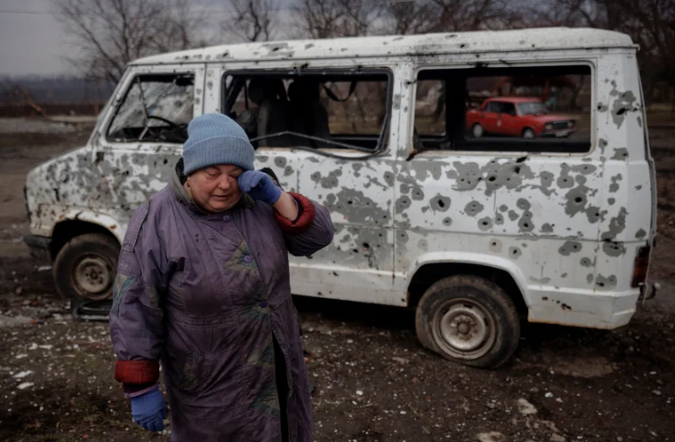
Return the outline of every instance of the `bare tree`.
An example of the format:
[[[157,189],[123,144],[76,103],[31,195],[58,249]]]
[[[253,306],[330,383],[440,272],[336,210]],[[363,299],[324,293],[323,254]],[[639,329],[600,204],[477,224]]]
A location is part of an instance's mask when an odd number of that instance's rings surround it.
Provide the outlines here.
[[[396,0],[390,0],[382,3],[382,13],[384,20],[383,31],[388,34],[404,35],[407,34],[419,34],[431,32],[438,27],[438,15],[439,9],[437,4],[432,0],[410,1],[404,2]]]
[[[373,23],[379,16],[381,3],[367,0],[300,0],[300,4],[297,8],[299,26],[304,35],[314,38],[325,38],[367,35],[371,30]]]
[[[228,0],[233,13],[232,18],[224,22],[221,28],[227,34],[231,34],[240,39],[251,42],[258,41],[266,41],[270,40],[277,25],[277,20],[279,9],[279,4],[278,0]]]
[[[521,27],[516,6],[509,7],[509,3],[504,0],[424,0],[410,1],[388,0],[382,4],[384,23],[384,32],[396,34],[414,34],[434,32],[454,32],[513,27]]]
[[[127,63],[137,58],[168,51],[187,49],[202,43],[198,39],[197,33],[206,17],[192,10],[188,0],[57,0],[55,8],[55,16],[60,22],[80,55],[69,59],[88,76],[108,79],[118,83],[126,67]]]
[[[433,0],[439,10],[436,31],[449,32],[474,31],[484,29],[489,29],[510,27],[511,23],[514,18],[505,1],[501,0]]]
[[[583,26],[615,30],[629,35],[640,47],[638,54],[647,99],[651,101],[657,84],[666,84],[672,95],[675,90],[675,51],[671,48],[675,47],[675,2],[668,0],[550,0],[532,8],[529,26]]]

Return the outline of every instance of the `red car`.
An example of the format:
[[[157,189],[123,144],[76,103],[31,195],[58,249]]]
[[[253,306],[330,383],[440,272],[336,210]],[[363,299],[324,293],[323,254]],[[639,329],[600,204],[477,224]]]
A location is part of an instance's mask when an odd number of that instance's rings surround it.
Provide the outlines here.
[[[523,97],[498,97],[485,100],[480,108],[469,110],[466,115],[466,127],[473,137],[478,138],[488,134],[518,137],[529,139],[540,137],[569,137],[576,129],[575,120],[567,116],[551,114],[540,99]]]

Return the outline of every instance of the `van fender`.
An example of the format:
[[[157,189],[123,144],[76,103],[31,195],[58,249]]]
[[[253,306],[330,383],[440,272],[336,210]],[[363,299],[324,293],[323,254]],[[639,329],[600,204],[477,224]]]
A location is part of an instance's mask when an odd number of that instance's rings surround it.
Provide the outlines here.
[[[91,210],[92,209],[70,208],[60,215],[58,216],[57,221],[52,229],[51,236],[59,223],[69,220],[86,222],[98,225],[106,229],[122,244],[126,225],[122,225],[118,220],[106,214],[99,213]]]
[[[527,280],[520,268],[512,260],[492,255],[468,252],[432,252],[421,255],[414,264],[414,269],[408,274],[406,282],[406,290],[410,291],[410,285],[414,277],[420,269],[426,265],[433,264],[468,264],[493,268],[507,272],[513,279],[517,285],[528,308],[530,307],[530,302],[528,301]]]

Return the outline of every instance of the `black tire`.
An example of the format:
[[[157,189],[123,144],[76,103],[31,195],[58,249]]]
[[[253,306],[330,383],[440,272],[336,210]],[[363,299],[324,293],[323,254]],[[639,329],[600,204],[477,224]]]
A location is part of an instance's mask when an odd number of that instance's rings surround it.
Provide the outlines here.
[[[112,291],[120,250],[120,245],[116,239],[105,234],[93,233],[75,237],[65,244],[59,252],[54,262],[53,273],[57,291],[62,297],[70,299],[74,307],[88,301],[99,301],[112,298]]]
[[[424,347],[452,361],[474,367],[494,369],[503,365],[511,358],[518,346],[520,335],[520,324],[517,310],[513,302],[497,284],[478,276],[466,275],[457,275],[439,280],[428,289],[421,299],[416,311],[416,331],[419,340]],[[465,345],[464,349],[457,347]]]

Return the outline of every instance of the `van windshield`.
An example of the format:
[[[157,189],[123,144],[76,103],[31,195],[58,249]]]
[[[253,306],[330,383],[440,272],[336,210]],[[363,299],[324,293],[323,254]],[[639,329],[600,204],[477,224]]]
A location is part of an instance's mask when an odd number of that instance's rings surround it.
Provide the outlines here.
[[[193,115],[194,91],[194,82],[192,76],[186,75],[148,75],[136,77],[130,86],[108,130],[108,138],[114,141],[121,142],[137,141],[146,142],[164,142],[183,143],[187,138],[186,128]]]
[[[517,104],[518,110],[520,115],[545,115],[549,113],[548,109],[547,109],[543,103],[539,102],[524,102]]]

